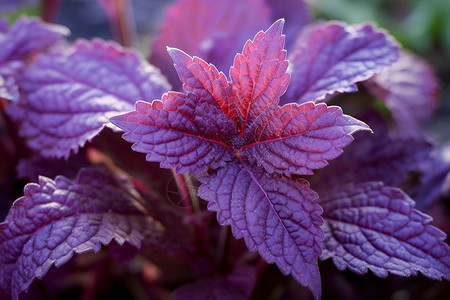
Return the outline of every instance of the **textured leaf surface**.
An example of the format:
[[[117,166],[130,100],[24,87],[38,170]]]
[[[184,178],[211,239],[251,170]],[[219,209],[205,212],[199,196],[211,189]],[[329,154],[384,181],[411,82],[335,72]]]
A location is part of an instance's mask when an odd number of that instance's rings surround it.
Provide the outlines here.
[[[329,160],[334,159],[342,153],[342,149],[354,140],[351,134],[359,130],[371,130],[366,124],[342,113],[341,107],[333,106],[328,106],[322,103],[316,104],[309,102],[300,105],[294,104],[289,104],[271,111],[267,111],[258,121],[253,131],[254,142],[244,147],[242,152],[250,161],[263,166],[268,173],[278,172],[289,176],[293,174],[312,175],[312,169],[322,168],[327,165]]]
[[[174,87],[179,87],[179,82],[175,72],[170,72],[172,62],[166,52],[166,46],[179,48],[192,55],[197,56],[213,64],[221,71],[227,71],[237,53],[248,38],[252,36],[262,28],[266,28],[270,24],[268,7],[263,0],[254,0],[244,1],[238,0],[220,1],[198,0],[178,0],[168,8],[163,24],[158,34],[153,41],[150,62],[163,70]]]
[[[383,100],[390,111],[396,123],[398,129],[403,136],[420,134],[421,131],[431,118],[437,106],[437,80],[431,69],[424,61],[412,54],[401,50],[399,60],[366,83],[372,93]]]
[[[231,273],[226,276],[213,278],[205,278],[183,286],[174,291],[174,296],[175,300],[208,300],[212,299],[231,300],[245,300],[249,298],[256,282],[256,271],[254,267],[248,266],[240,266]]]
[[[359,274],[366,273],[369,268],[376,276],[385,277],[390,273],[403,276],[416,275],[418,271],[432,279],[450,279],[450,247],[444,242],[445,234],[430,224],[432,218],[413,208],[414,202],[399,189],[385,186],[378,182],[369,182],[357,185],[348,185],[340,189],[322,196],[320,202],[324,210],[324,229],[325,235],[322,259],[332,258],[336,266],[341,270],[347,268]]]
[[[197,57],[192,58],[181,50],[169,47],[168,52],[173,59],[175,68],[183,84],[183,88],[186,92],[195,94],[200,98],[207,99],[208,102],[217,104],[225,114],[231,118],[235,123],[239,123],[239,117],[231,89],[227,79],[223,73],[218,71],[214,65],[208,63]]]
[[[45,23],[36,18],[29,19],[21,16],[9,29],[5,20],[0,20],[2,22],[0,32],[0,97],[10,100],[19,101],[18,79],[24,67],[22,60],[26,59],[28,55],[43,51],[63,38],[64,36],[69,35],[69,29],[63,26]]]
[[[99,251],[102,245],[108,245],[113,239],[120,244],[127,242],[138,248],[144,240],[148,242],[161,243],[164,239],[164,228],[150,215],[146,206],[132,192],[120,187],[119,181],[104,172],[91,169],[83,169],[78,175],[77,179],[73,181],[61,176],[53,180],[45,177],[41,177],[38,184],[29,184],[25,187],[24,196],[18,199],[13,205],[6,219],[0,226],[0,287],[11,294],[13,299],[17,299],[19,293],[27,289],[35,277],[42,278],[53,264],[58,267],[65,263],[72,257],[73,253],[82,253],[88,251]]]
[[[161,101],[156,100],[152,103],[138,102],[135,111],[111,118],[111,122],[126,131],[122,138],[133,144],[133,150],[147,154],[146,159],[150,161],[156,161],[161,162],[161,168],[176,168],[179,173],[190,171],[197,175],[211,168],[216,168],[222,165],[233,156],[233,151],[226,143],[227,139],[236,132],[236,127],[232,120],[225,115],[218,107],[192,94],[187,95],[171,92],[164,95]]]
[[[9,112],[11,116],[21,123],[20,135],[26,138],[31,147],[40,151],[42,155],[53,157],[68,157],[71,151],[75,152],[87,142],[99,133],[104,126],[110,126],[108,118],[113,115],[132,110],[134,103],[140,99],[147,99],[152,100],[161,96],[169,87],[164,78],[157,69],[147,63],[137,53],[121,48],[118,44],[105,42],[97,39],[90,42],[79,40],[71,50],[63,53],[44,54],[38,57],[36,63],[28,69],[20,85],[25,94],[18,106],[11,106]]]
[[[338,92],[352,92],[357,90],[355,83],[369,78],[394,62],[398,59],[397,45],[393,39],[381,30],[375,29],[370,25],[366,24],[349,26],[342,23],[329,22],[317,25],[312,25],[313,27],[303,31],[290,53],[289,60],[292,64],[290,67],[291,71],[291,84],[282,102],[294,102],[301,103],[309,101],[318,101],[324,99],[326,95]]]
[[[228,164],[211,175],[200,178],[202,184],[199,189],[199,196],[209,202],[208,209],[217,212],[218,222],[222,225],[230,225],[234,236],[238,238],[243,238],[249,251],[257,251],[269,263],[275,263],[284,274],[292,274],[299,283],[310,288],[317,299],[321,293],[319,270],[317,264],[317,259],[321,252],[320,244],[322,240],[323,234],[320,228],[322,224],[321,213],[321,207],[316,203],[317,194],[309,189],[308,183],[304,180],[297,180],[285,178],[271,178],[259,169],[249,167],[240,162],[235,161]]]
[[[252,41],[247,41],[241,54],[236,55],[233,66],[230,69],[230,76],[236,98],[236,105],[243,119],[244,124],[242,129],[260,115],[272,104],[278,104],[279,98],[286,90],[289,83],[290,76],[286,72],[288,65],[284,48],[284,35],[281,34],[284,23],[284,20],[277,20],[267,31],[258,33]]]

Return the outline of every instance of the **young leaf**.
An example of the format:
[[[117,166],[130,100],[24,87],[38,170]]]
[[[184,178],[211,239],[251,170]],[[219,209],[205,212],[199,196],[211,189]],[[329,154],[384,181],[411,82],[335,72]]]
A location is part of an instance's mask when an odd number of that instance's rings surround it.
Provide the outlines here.
[[[286,51],[283,49],[284,45],[284,36],[282,32],[284,21],[280,19],[276,22],[265,32],[259,32],[252,41],[248,40],[243,49],[242,54],[237,54],[234,60],[234,64],[230,69],[230,77],[232,81],[233,90],[236,96],[236,104],[241,116],[243,120],[242,130],[267,109],[272,104],[278,104],[279,98],[285,92],[288,85],[290,76],[286,72],[288,65],[286,58]]]
[[[232,300],[245,300],[249,298],[256,282],[256,271],[254,267],[248,266],[239,266],[231,273],[226,276],[213,278],[205,278],[189,284],[182,286],[174,291],[174,296],[175,300],[207,300],[211,299]]]
[[[351,134],[356,131],[370,129],[363,123],[343,114],[338,107],[328,107],[324,104],[316,105],[312,103],[279,107],[276,102],[286,89],[290,77],[285,72],[288,63],[285,59],[287,52],[283,49],[284,37],[281,33],[284,20],[278,20],[266,32],[260,31],[252,41],[247,41],[242,54],[236,55],[235,64],[230,70],[231,83],[213,66],[196,57],[192,57],[177,49],[168,48],[187,94],[170,92],[152,103],[138,102],[135,111],[123,115],[112,117],[110,121],[125,131],[124,140],[134,143],[133,149],[147,154],[147,160],[160,162],[163,168],[176,168],[179,173],[191,171],[197,174],[223,166],[234,157],[244,157],[252,163],[263,165],[268,173],[274,172],[288,174],[310,174],[312,169],[323,167],[327,161],[336,157],[342,152],[341,148],[352,142]]]
[[[396,123],[397,128],[403,136],[416,136],[422,134],[422,130],[430,120],[437,106],[437,92],[438,86],[436,77],[428,65],[418,57],[406,51],[401,51],[399,60],[366,83],[372,93],[384,101]]]
[[[157,35],[153,41],[150,62],[162,70],[176,89],[180,86],[175,72],[171,72],[171,61],[166,52],[166,46],[175,47],[201,58],[213,64],[221,71],[226,71],[232,63],[235,55],[248,38],[256,33],[261,28],[265,28],[270,24],[268,7],[263,0],[250,0],[246,1],[236,0],[220,1],[198,0],[177,0],[167,9],[165,19]]]
[[[324,99],[326,95],[338,92],[352,92],[357,90],[355,83],[369,78],[378,73],[398,59],[397,44],[391,37],[381,30],[376,30],[370,24],[356,25],[348,25],[336,22],[328,22],[316,25],[311,28],[303,30],[301,35],[294,45],[289,57],[291,64],[291,86],[284,98],[282,103],[289,102],[303,103],[309,101],[318,101]]]
[[[322,259],[332,258],[335,265],[341,270],[347,268],[359,274],[366,273],[369,268],[376,276],[385,277],[390,273],[402,276],[417,275],[418,271],[430,278],[439,280],[442,278],[450,280],[450,247],[444,242],[445,234],[434,226],[430,225],[432,219],[414,208],[414,202],[399,189],[386,186],[379,182],[369,182],[356,185],[351,184],[322,196],[320,202],[324,210],[324,228],[325,235]]]
[[[333,106],[327,107],[324,103],[316,104],[310,102],[299,105],[295,104],[287,104],[280,108],[267,111],[258,121],[253,131],[254,141],[243,147],[242,154],[248,157],[250,161],[263,166],[268,173],[282,173],[289,177],[293,174],[312,175],[312,169],[322,168],[328,164],[327,160],[332,160],[341,154],[343,148],[353,141],[352,133],[361,130],[371,130],[366,124],[342,113],[341,107]]]
[[[15,120],[21,123],[19,134],[27,139],[29,146],[40,151],[42,155],[49,157],[68,157],[71,151],[75,152],[87,142],[97,135],[106,126],[113,126],[107,121],[110,116],[132,110],[134,102],[138,99],[154,99],[166,91],[169,87],[163,76],[134,51],[125,49],[114,43],[96,39],[91,42],[80,40],[69,50],[65,52],[43,54],[38,57],[35,64],[28,68],[21,83],[21,88],[24,93],[22,100],[17,106],[10,106],[9,113]]]
[[[309,184],[304,180],[270,177],[258,168],[252,168],[241,161],[234,161],[210,175],[199,178],[202,183],[198,192],[199,196],[208,202],[208,209],[217,212],[218,222],[222,225],[230,225],[234,236],[238,238],[243,238],[249,251],[257,251],[269,263],[275,263],[284,274],[291,274],[299,283],[310,288],[316,299],[320,297],[321,292],[319,270],[317,264],[317,259],[321,252],[320,244],[322,240],[323,234],[320,228],[322,221],[321,217],[322,209],[316,202],[317,194],[309,188]]]
[[[165,230],[160,223],[153,218],[144,203],[134,195],[132,190],[125,189],[120,181],[106,172],[92,169],[82,169],[76,179],[72,181],[64,177],[60,176],[53,180],[45,177],[41,177],[38,184],[30,183],[24,188],[24,196],[16,200],[4,222],[0,224],[0,287],[11,294],[13,299],[18,299],[18,294],[27,289],[35,277],[42,278],[53,264],[58,267],[65,263],[76,253],[81,253],[89,251],[99,251],[102,245],[107,245],[113,240],[120,244],[127,242],[138,248],[143,241],[151,243],[162,243],[165,238]]]

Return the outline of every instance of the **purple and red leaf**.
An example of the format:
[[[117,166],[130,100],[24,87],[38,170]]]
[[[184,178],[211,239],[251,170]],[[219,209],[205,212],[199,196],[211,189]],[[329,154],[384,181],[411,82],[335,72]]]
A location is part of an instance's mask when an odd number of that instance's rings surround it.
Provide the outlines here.
[[[28,145],[48,157],[68,157],[71,151],[76,153],[78,149],[97,135],[106,126],[112,126],[107,118],[114,115],[132,110],[134,103],[139,99],[145,99],[152,100],[157,98],[169,88],[165,79],[156,68],[150,65],[139,55],[134,51],[125,49],[114,43],[96,39],[91,42],[80,40],[72,47],[64,52],[41,54],[33,65],[28,68],[23,77],[20,86],[23,93],[21,100],[17,105],[11,105],[8,109],[10,116],[20,123],[20,135],[27,139]]]
[[[224,166],[226,161],[230,160],[234,155],[231,147],[227,145],[228,140],[236,131],[236,127],[232,120],[225,115],[218,106],[212,105],[208,99],[204,101],[193,94],[186,95],[174,92],[170,92],[162,96],[162,101],[156,100],[151,103],[143,102],[136,103],[135,111],[111,118],[111,122],[126,131],[122,138],[133,144],[133,150],[147,154],[146,159],[150,161],[159,161],[162,168],[176,168],[178,173],[184,173],[190,171],[197,175],[208,170]]]
[[[450,280],[450,247],[444,241],[446,235],[440,230],[430,224],[432,219],[414,208],[414,201],[399,189],[385,186],[380,182],[368,182],[360,184],[350,184],[332,192],[324,193],[319,200],[324,210],[323,217],[325,238],[322,259],[332,258],[334,263],[340,271],[347,268],[359,274],[367,273],[368,269],[378,276],[385,277],[390,273],[402,276],[417,275],[418,271],[429,278]]]
[[[249,251],[256,251],[269,263],[275,263],[284,274],[291,274],[299,283],[310,288],[316,299],[320,298],[321,291],[320,276],[317,264],[317,259],[321,252],[320,246],[323,236],[321,228],[322,222],[321,215],[322,209],[317,203],[317,194],[309,188],[309,184],[304,180],[271,177],[259,168],[253,168],[240,161],[235,161],[209,175],[199,179],[202,183],[198,192],[199,196],[208,202],[208,209],[217,212],[218,222],[222,225],[231,225],[233,235],[237,238],[243,238]]]
[[[241,54],[237,54],[234,60],[234,64],[230,69],[230,78],[232,82],[233,92],[236,97],[235,102],[243,123],[240,127],[241,131],[245,130],[251,123],[269,107],[273,104],[278,104],[280,96],[286,92],[290,77],[286,72],[288,65],[286,58],[287,53],[284,49],[284,42],[285,38],[282,32],[284,21],[281,19],[276,22],[265,32],[260,31],[253,39],[246,42]]]
[[[382,71],[385,67],[389,66],[398,59],[397,44],[388,34],[368,24],[358,25],[348,25],[336,22],[325,22],[327,23],[316,24],[304,29],[292,49],[289,56],[291,73],[291,85],[284,97],[282,103],[291,102],[303,103],[309,101],[320,101],[330,94],[346,92],[353,92],[357,90],[355,83],[365,80]]]
[[[342,153],[342,149],[353,141],[352,133],[361,130],[371,130],[366,124],[343,113],[340,107],[334,106],[328,106],[323,103],[316,104],[309,102],[300,105],[294,104],[287,104],[282,107],[269,110],[259,118],[252,129],[253,138],[252,142],[243,147],[242,153],[250,162],[263,166],[268,173],[281,173],[287,176],[294,174],[305,175],[313,175],[312,170],[321,168],[327,165],[329,160],[334,159]]]
[[[164,227],[153,218],[145,203],[123,182],[104,170],[82,169],[74,181],[61,176],[53,180],[42,176],[37,183],[29,183],[24,190],[24,196],[16,200],[4,222],[0,224],[0,287],[16,299],[21,292],[25,291],[35,278],[42,278],[53,264],[58,267],[67,262],[74,254],[92,251],[98,252],[102,245],[107,245],[113,240],[120,244],[127,242],[138,248],[144,243],[163,243],[167,239]]]

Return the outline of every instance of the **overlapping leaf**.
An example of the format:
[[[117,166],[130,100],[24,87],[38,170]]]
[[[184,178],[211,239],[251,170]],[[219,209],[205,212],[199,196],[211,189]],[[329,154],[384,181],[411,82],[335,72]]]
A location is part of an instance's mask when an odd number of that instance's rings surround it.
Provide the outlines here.
[[[61,176],[53,180],[45,177],[41,177],[38,184],[31,183],[24,188],[25,195],[17,200],[13,205],[5,221],[0,226],[0,287],[7,292],[12,294],[12,299],[17,299],[19,294],[26,289],[35,278],[42,278],[53,264],[58,267],[68,261],[74,253],[82,253],[88,251],[99,251],[102,245],[107,245],[113,240],[120,244],[127,242],[136,247],[140,247],[142,242],[151,243],[162,243],[166,240],[165,230],[160,223],[153,218],[147,208],[140,199],[136,198],[132,191],[124,188],[120,181],[103,170],[83,169],[73,181]]]
[[[291,70],[291,85],[282,102],[294,102],[301,103],[309,101],[318,101],[324,99],[326,95],[338,92],[352,92],[357,90],[355,83],[369,78],[378,73],[398,59],[397,45],[393,39],[384,32],[373,28],[370,24],[360,25],[347,25],[335,22],[326,22],[326,23],[311,25],[312,27],[304,30],[294,46],[288,60],[292,61]]]
[[[270,263],[276,263],[283,273],[293,275],[297,281],[311,289],[317,299],[320,295],[320,277],[316,259],[321,251],[319,245],[322,235],[321,229],[320,208],[315,202],[316,194],[309,189],[307,182],[281,177],[272,177],[271,173],[287,175],[298,174],[310,174],[312,169],[322,168],[330,160],[341,154],[343,148],[354,139],[350,135],[359,130],[370,130],[364,123],[343,114],[341,108],[319,104],[309,103],[278,106],[279,97],[285,92],[289,79],[282,32],[283,20],[278,20],[267,31],[258,33],[253,40],[246,43],[242,54],[238,54],[230,71],[231,82],[211,64],[173,48],[168,48],[187,94],[170,92],[152,103],[138,102],[135,111],[110,118],[111,122],[124,130],[124,139],[133,143],[133,149],[147,154],[147,160],[160,162],[163,168],[176,168],[177,172],[192,171],[195,175],[207,171],[214,173],[202,179],[199,195],[209,202],[209,209],[217,212],[219,224],[230,225],[236,238],[243,238],[251,251],[258,251],[263,258]]]
[[[320,216],[322,209],[317,203],[317,194],[309,189],[309,184],[304,180],[299,180],[283,178],[272,178],[259,169],[247,166],[242,162],[234,161],[211,175],[200,178],[202,184],[199,189],[199,196],[208,201],[208,209],[217,212],[218,222],[222,225],[230,225],[234,236],[238,238],[243,238],[249,251],[258,251],[267,262],[276,264],[284,274],[292,274],[296,280],[305,286],[309,287],[317,299],[321,294],[319,270],[317,264],[317,259],[321,252],[320,244],[323,236],[321,228],[322,220]]]
[[[321,204],[324,210],[324,227],[325,237],[322,259],[332,258],[336,266],[341,270],[348,268],[353,271],[360,274],[366,273],[369,268],[376,276],[386,277],[388,273],[404,276],[416,275],[418,271],[432,279],[450,279],[450,247],[444,242],[445,234],[430,224],[432,219],[414,208],[414,202],[399,189],[385,186],[379,182],[369,182],[356,185],[348,185],[328,194],[321,195]]]
[[[111,118],[111,122],[125,130],[124,138],[134,144],[133,149],[147,154],[147,160],[159,161],[164,168],[176,168],[180,172],[192,171],[196,174],[222,166],[234,156],[244,156],[252,163],[263,165],[269,173],[274,172],[288,174],[310,174],[312,169],[323,167],[327,160],[333,159],[343,151],[340,149],[352,141],[351,134],[356,131],[369,129],[365,124],[343,114],[339,108],[313,104],[277,106],[279,98],[286,89],[290,77],[285,73],[287,65],[286,53],[283,48],[284,38],[281,33],[283,21],[279,20],[266,31],[258,33],[253,41],[248,41],[244,47],[243,53],[236,56],[235,64],[230,70],[231,83],[213,66],[196,57],[191,57],[180,50],[170,48],[169,52],[173,59],[187,95],[172,92],[165,95],[162,100],[151,103],[138,103],[135,111]],[[281,160],[293,155],[297,158],[290,158],[275,168]],[[279,151],[278,156],[272,154],[275,148],[285,151]]]
[[[19,134],[26,138],[29,145],[33,148],[39,150],[42,155],[52,157],[68,157],[71,151],[75,152],[87,142],[100,132],[104,126],[111,126],[108,121],[108,117],[123,112],[130,111],[137,99],[153,99],[158,97],[170,87],[158,70],[149,64],[134,51],[123,49],[119,45],[97,39],[90,42],[80,40],[72,48],[65,52],[44,54],[40,55],[33,66],[29,67],[20,84],[24,94],[19,105],[9,107],[9,113],[14,119],[21,123]]]
[[[329,160],[334,159],[342,153],[342,149],[353,141],[351,134],[359,130],[370,130],[366,124],[342,113],[341,109],[336,106],[329,106],[308,102],[300,105],[294,104],[289,104],[263,115],[253,130],[254,141],[243,148],[242,152],[250,161],[263,166],[268,173],[282,173],[288,176],[293,174],[312,175],[312,169],[318,169],[327,165]]]
[[[419,58],[412,54],[401,50],[399,60],[369,81],[366,84],[374,95],[383,100],[390,111],[396,123],[397,128],[403,136],[416,136],[421,134],[424,127],[430,120],[437,106],[437,80],[429,66]]]
[[[0,97],[10,100],[19,101],[18,78],[24,67],[23,60],[27,58],[30,54],[43,51],[57,42],[63,37],[69,34],[69,29],[63,26],[45,23],[35,18],[29,19],[25,17],[20,17],[9,29],[6,20],[0,20]]]

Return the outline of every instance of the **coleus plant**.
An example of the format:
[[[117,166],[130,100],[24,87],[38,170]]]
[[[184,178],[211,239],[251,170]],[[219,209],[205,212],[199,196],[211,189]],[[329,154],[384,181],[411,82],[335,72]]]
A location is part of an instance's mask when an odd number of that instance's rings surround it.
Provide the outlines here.
[[[175,48],[167,48],[182,84],[183,91],[167,92],[169,85],[161,74],[134,51],[98,39],[91,41],[81,40],[72,45],[34,46],[33,50],[41,53],[32,59],[5,54],[0,67],[19,60],[22,65],[5,91],[15,91],[16,98],[6,93],[2,97],[11,100],[7,112],[20,126],[19,133],[42,156],[74,159],[72,152],[76,153],[96,136],[93,146],[112,157],[120,171],[107,160],[110,170],[92,165],[98,152],[78,153],[75,159],[83,167],[74,178],[58,176],[54,179],[43,177],[25,187],[25,195],[14,203],[6,219],[0,226],[0,249],[4,254],[0,259],[0,285],[5,293],[17,299],[36,277],[42,278],[53,264],[60,266],[68,261],[73,254],[99,249],[113,240],[120,244],[128,243],[141,250],[156,246],[197,259],[206,241],[193,242],[210,223],[202,217],[201,204],[195,202],[196,194],[206,201],[208,210],[215,212],[220,226],[230,225],[234,237],[243,239],[248,250],[256,252],[267,262],[276,264],[284,274],[292,274],[297,281],[311,290],[315,298],[320,298],[321,288],[318,260],[330,258],[340,270],[347,268],[360,274],[370,271],[383,278],[389,273],[406,276],[419,272],[433,279],[449,279],[450,251],[443,232],[429,224],[431,219],[414,208],[414,202],[399,187],[415,167],[410,162],[428,154],[433,143],[415,140],[414,149],[381,152],[371,160],[351,148],[342,149],[352,142],[354,132],[362,137],[360,144],[373,153],[377,145],[400,145],[396,137],[386,133],[382,126],[366,117],[378,142],[371,145],[368,125],[342,112],[341,108],[321,103],[334,93],[355,91],[357,82],[368,79],[397,60],[397,45],[383,32],[368,25],[347,25],[334,22],[313,25],[303,30],[297,41],[288,43],[292,51],[288,62],[282,31],[284,20],[277,20],[268,30],[257,33],[234,58],[228,78],[213,65]],[[207,299],[211,294],[223,298],[250,298],[257,274],[251,264],[236,264],[215,278],[203,278],[178,288],[174,294],[177,299]],[[154,165],[138,166],[144,158],[120,147],[121,143],[107,133],[104,127],[126,131],[122,138],[133,143],[132,150],[145,153],[146,160],[158,162],[162,168],[172,168],[183,199],[194,202],[189,214],[168,206],[162,197],[167,186],[154,177],[170,178],[170,173],[156,169]],[[376,92],[394,90],[381,75],[363,83]],[[8,31],[4,30],[3,41],[15,45],[13,31],[37,21],[21,19]],[[180,174],[190,172],[198,177],[198,194]],[[35,26],[60,37],[67,33],[56,27],[42,24]],[[36,168],[39,158],[28,161],[29,168]],[[200,272],[205,277],[213,273],[208,266]],[[392,161],[395,168],[384,165],[378,168],[381,161]],[[392,91],[391,103],[403,98]],[[383,167],[394,171],[387,180]],[[269,16],[269,9],[262,4],[263,16]],[[43,176],[51,169],[39,167]],[[353,164],[347,165],[347,149]],[[311,175],[312,190],[305,175]],[[147,103],[138,99],[159,99]],[[337,184],[331,184],[329,178],[337,178]],[[91,162],[79,159],[86,155]],[[148,181],[149,173],[156,174]],[[52,166],[62,173],[60,166]]]

